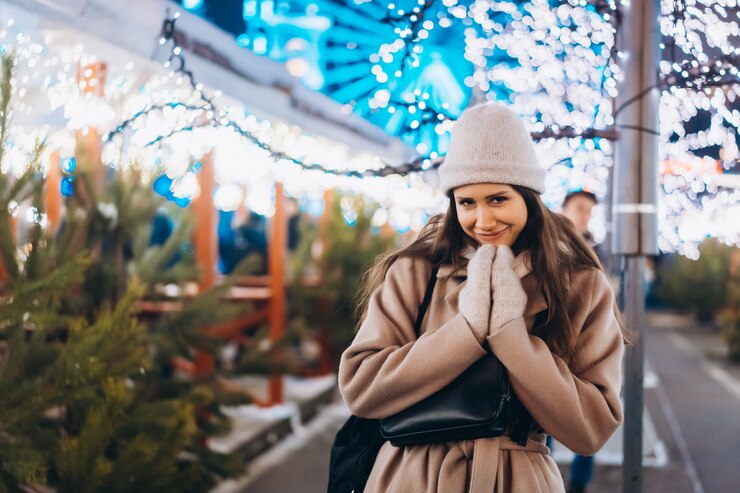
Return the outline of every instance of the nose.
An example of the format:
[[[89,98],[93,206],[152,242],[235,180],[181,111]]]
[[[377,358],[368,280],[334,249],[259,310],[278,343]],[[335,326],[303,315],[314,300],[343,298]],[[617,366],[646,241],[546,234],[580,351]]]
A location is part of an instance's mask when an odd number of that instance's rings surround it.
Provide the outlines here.
[[[481,230],[489,230],[497,224],[497,219],[495,213],[492,208],[486,207],[480,207],[477,212],[476,227]]]

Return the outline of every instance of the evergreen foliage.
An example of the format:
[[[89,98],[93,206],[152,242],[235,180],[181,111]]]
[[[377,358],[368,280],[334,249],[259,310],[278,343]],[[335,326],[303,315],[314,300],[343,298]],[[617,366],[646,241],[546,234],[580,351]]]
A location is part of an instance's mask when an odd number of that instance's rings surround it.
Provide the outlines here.
[[[730,258],[733,247],[728,246],[711,237],[703,242],[699,247],[700,257],[697,261],[682,256],[674,255],[669,263],[661,266],[656,293],[660,298],[671,306],[679,310],[693,312],[701,322],[712,320],[727,303],[727,293],[729,277]]]
[[[358,322],[355,311],[362,285],[362,276],[373,264],[377,257],[388,251],[394,245],[395,237],[380,235],[372,226],[372,218],[378,206],[359,196],[337,194],[330,206],[327,229],[320,239],[322,246],[319,258],[312,258],[310,245],[317,239],[317,228],[304,228],[300,243],[294,255],[294,276],[289,289],[293,311],[292,328],[298,332],[328,330],[333,365],[338,365],[339,356],[353,339]],[[312,268],[322,274],[318,287],[306,286],[302,281]],[[344,217],[349,208],[353,221],[348,222]]]
[[[731,254],[731,263],[729,271],[729,277],[727,289],[727,304],[724,310],[720,312],[719,318],[722,331],[722,335],[727,345],[728,351],[728,356],[732,361],[740,362],[740,251],[735,248]]]
[[[225,341],[205,337],[200,329],[250,311],[250,306],[225,305],[222,299],[236,277],[184,303],[181,311],[153,319],[140,318],[138,305],[143,298],[153,299],[162,284],[190,282],[198,277],[187,240],[193,231],[185,213],[178,215],[174,232],[162,245],[150,245],[152,215],[165,205],[135,167],[116,171],[103,189],[93,187],[84,156],[79,156],[75,195],[66,200],[64,219],[56,234],[43,228],[43,179],[39,165],[44,143],[39,143],[29,159],[26,171],[14,178],[0,173],[0,261],[5,279],[0,291],[0,493],[20,491],[28,485],[51,488],[60,492],[198,492],[210,490],[221,478],[241,472],[243,465],[237,457],[211,451],[207,446],[208,436],[229,430],[229,420],[220,412],[221,405],[249,402],[249,395],[227,391],[218,374],[195,378],[175,378],[171,363],[174,356],[192,357],[196,348],[217,357]],[[0,101],[0,160],[7,140],[13,60],[3,56]],[[25,238],[13,238],[13,218],[9,211],[11,202],[33,205],[37,218]],[[251,359],[270,358],[270,352],[255,351]],[[237,276],[253,267],[246,261],[236,271]]]

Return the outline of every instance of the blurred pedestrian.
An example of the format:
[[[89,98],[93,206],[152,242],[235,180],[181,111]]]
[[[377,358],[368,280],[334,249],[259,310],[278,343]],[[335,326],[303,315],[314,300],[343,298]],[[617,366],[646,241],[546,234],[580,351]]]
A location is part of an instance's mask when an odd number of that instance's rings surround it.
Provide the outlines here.
[[[432,217],[414,242],[382,258],[368,274],[359,331],[350,347],[342,355],[339,372],[339,388],[351,411],[357,416],[380,419],[391,416],[436,393],[490,351],[505,365],[515,396],[533,422],[523,446],[508,435],[397,447],[386,441],[380,448],[366,486],[366,492],[564,492],[564,483],[544,443],[548,433],[568,447],[585,455],[596,453],[622,421],[620,391],[623,336],[618,320],[612,291],[597,257],[569,221],[547,209],[539,196],[544,190],[544,171],[537,162],[531,138],[518,116],[503,106],[489,103],[467,109],[453,127],[449,151],[440,170],[441,188],[450,200],[446,214]],[[434,268],[438,279],[418,339],[412,326]]]
[[[562,214],[570,220],[581,234],[586,242],[591,246],[595,248],[597,244],[589,228],[589,224],[591,220],[593,209],[598,203],[596,195],[592,192],[581,189],[569,192],[563,201],[562,206]]]

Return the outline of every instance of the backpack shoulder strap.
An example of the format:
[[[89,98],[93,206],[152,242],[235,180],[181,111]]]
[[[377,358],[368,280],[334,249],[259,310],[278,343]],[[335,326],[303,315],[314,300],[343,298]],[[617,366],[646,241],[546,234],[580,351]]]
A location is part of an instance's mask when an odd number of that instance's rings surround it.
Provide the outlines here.
[[[417,339],[420,334],[420,327],[431,299],[437,278],[438,266],[434,266],[430,278],[429,278],[425,294],[422,302],[420,306],[418,314],[414,324],[414,328]]]

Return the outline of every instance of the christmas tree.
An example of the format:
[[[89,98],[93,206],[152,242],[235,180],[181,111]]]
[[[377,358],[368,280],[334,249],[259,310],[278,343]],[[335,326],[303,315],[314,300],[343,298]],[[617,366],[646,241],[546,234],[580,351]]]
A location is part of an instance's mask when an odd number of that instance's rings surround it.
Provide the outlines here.
[[[372,217],[379,206],[361,196],[338,194],[331,202],[325,230],[319,233],[316,228],[304,228],[300,243],[294,257],[294,276],[289,290],[293,309],[292,330],[309,334],[324,330],[328,337],[332,362],[336,368],[341,354],[353,339],[358,322],[355,311],[362,286],[362,276],[378,257],[394,246],[395,235],[381,235],[372,227]],[[305,285],[306,272],[312,269],[322,273],[321,283],[315,287]],[[320,253],[314,258],[311,253],[311,247],[317,240],[321,245]]]
[[[193,228],[182,213],[172,234],[161,244],[151,245],[153,215],[164,205],[135,167],[117,171],[102,189],[94,187],[87,157],[78,152],[75,193],[65,201],[66,212],[57,232],[45,226],[44,179],[40,165],[44,151],[43,141],[38,143],[20,175],[0,174],[0,263],[3,281],[0,302],[0,493],[45,485],[61,492],[158,492],[207,491],[221,478],[241,472],[242,466],[236,457],[211,451],[207,446],[208,436],[228,430],[229,422],[220,410],[223,404],[249,402],[247,393],[226,391],[219,372],[203,377],[173,378],[173,358],[191,358],[196,349],[217,357],[225,342],[203,335],[201,327],[227,320],[246,309],[225,305],[221,299],[236,277],[183,303],[182,311],[149,320],[140,318],[138,305],[143,298],[153,298],[159,285],[196,279],[197,273],[187,241]],[[3,56],[0,86],[0,165],[11,128],[9,122],[14,63],[11,57]],[[16,238],[14,214],[21,207],[30,207],[34,219],[24,238]],[[269,357],[269,353],[249,354],[253,360]],[[246,264],[236,270],[236,276],[250,267]]]

